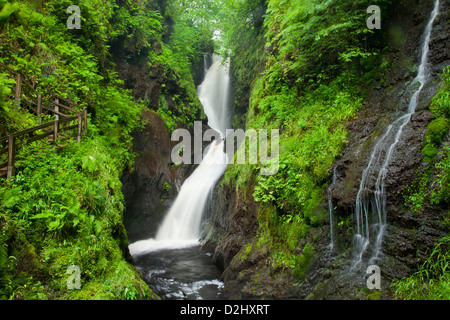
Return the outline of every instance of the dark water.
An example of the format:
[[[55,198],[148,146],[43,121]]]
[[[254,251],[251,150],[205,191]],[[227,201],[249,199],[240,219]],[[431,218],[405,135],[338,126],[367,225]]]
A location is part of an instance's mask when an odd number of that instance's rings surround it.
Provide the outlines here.
[[[193,300],[216,300],[221,299],[221,290],[224,284],[218,280],[222,274],[212,262],[211,256],[201,250],[199,245],[188,248],[156,251],[134,257],[136,267],[143,275],[144,279],[151,289],[164,300],[178,300],[182,299]]]

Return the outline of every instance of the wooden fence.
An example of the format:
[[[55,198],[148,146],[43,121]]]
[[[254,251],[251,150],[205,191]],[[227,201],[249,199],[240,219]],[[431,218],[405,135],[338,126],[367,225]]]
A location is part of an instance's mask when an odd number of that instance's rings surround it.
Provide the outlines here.
[[[76,129],[76,139],[79,143],[82,135],[87,131],[87,110],[80,105],[68,99],[55,95],[48,100],[50,107],[44,106],[42,97],[29,82],[25,81],[23,76],[0,62],[0,67],[2,67],[12,76],[16,78],[16,86],[14,94],[14,105],[19,110],[23,102],[38,118],[38,125],[29,129],[14,133],[0,138],[0,157],[7,153],[7,161],[0,164],[0,177],[5,177],[9,180],[15,173],[15,166],[17,149],[22,145],[47,138],[52,143],[56,145],[60,134],[64,132]],[[54,120],[42,125],[42,120],[43,108],[54,115]]]

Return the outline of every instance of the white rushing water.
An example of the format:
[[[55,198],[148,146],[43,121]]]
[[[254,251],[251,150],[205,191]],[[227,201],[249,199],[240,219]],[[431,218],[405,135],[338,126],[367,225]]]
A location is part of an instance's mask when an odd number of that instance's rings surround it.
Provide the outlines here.
[[[356,269],[362,262],[364,254],[372,243],[372,255],[369,263],[375,263],[381,253],[382,242],[384,234],[386,230],[386,198],[385,181],[392,156],[400,140],[404,128],[410,121],[417,108],[419,97],[429,77],[428,66],[428,61],[429,45],[433,24],[439,12],[439,0],[436,0],[429,20],[425,28],[421,50],[421,57],[417,75],[410,86],[418,86],[411,98],[407,109],[403,115],[398,118],[389,126],[384,134],[378,141],[375,146],[369,159],[369,163],[363,172],[356,201],[355,214],[357,229],[355,237],[355,251],[352,269]],[[378,173],[375,183],[374,190],[371,195],[370,185],[373,180],[370,180]],[[369,212],[373,214],[373,223],[370,225]],[[371,234],[374,234],[374,241],[371,240]]]
[[[226,130],[231,129],[230,116],[228,106],[230,80],[228,71],[229,67],[228,62],[223,61],[219,55],[213,55],[213,64],[206,72],[204,82],[198,87],[198,96],[203,105],[204,111],[208,118],[208,125],[213,129],[217,131],[221,134],[222,138],[226,138]]]
[[[224,149],[224,140],[214,141],[207,147],[207,151],[202,161],[190,177],[185,180],[176,199],[158,230],[155,238],[136,242],[129,245],[130,253],[134,256],[163,249],[177,249],[197,245],[200,237],[203,214],[212,191],[216,183],[225,170],[228,162],[227,156]],[[222,63],[220,56],[214,56],[212,65],[207,71],[203,82],[197,91],[208,119],[208,123],[211,128],[219,132],[224,139],[226,129],[229,129],[228,95],[229,89],[229,79],[227,63]]]
[[[333,171],[332,183],[330,185],[328,189],[328,211],[329,215],[330,233],[330,242],[329,247],[330,251],[333,251],[335,245],[334,218],[334,207],[332,199],[332,190],[336,183],[336,174],[337,176],[336,168],[334,168]]]

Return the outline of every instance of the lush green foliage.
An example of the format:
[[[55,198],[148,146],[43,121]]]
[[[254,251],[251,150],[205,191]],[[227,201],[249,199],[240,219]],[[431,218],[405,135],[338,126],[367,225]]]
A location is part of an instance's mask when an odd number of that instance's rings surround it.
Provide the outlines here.
[[[99,60],[105,58],[93,56],[102,51],[108,50],[107,39],[91,41],[92,46],[85,45],[88,40],[84,37],[91,36],[96,32],[82,34],[78,37],[70,33],[65,25],[67,18],[65,11],[68,5],[63,1],[48,1],[41,12],[37,12],[24,3],[17,3],[16,19],[10,19],[10,24],[15,23],[15,28],[10,27],[6,33],[2,35],[0,43],[2,55],[0,59],[6,64],[25,75],[28,80],[36,84],[36,89],[43,94],[44,106],[48,106],[49,100],[54,93],[67,97],[76,102],[81,102],[89,107],[96,117],[92,118],[92,124],[103,134],[111,135],[114,144],[129,147],[130,142],[129,135],[138,123],[141,107],[134,103],[130,93],[120,88],[121,82],[112,68],[100,73]],[[2,114],[2,120],[7,123],[16,122],[16,118],[11,120],[12,104],[5,106],[6,112]],[[85,11],[92,13],[96,11],[99,16],[96,20],[101,27],[100,17],[105,9],[102,5],[95,9]],[[82,31],[88,31],[86,26]],[[59,14],[62,10],[63,15]]]
[[[437,149],[440,145],[443,139],[448,132],[450,128],[450,67],[446,67],[443,72],[443,85],[433,99],[430,109],[433,119],[428,126],[427,134],[425,135],[424,146],[422,150],[425,155],[425,160],[428,161],[433,160],[437,153]]]
[[[257,43],[256,37],[263,33],[262,26],[267,6],[265,1],[259,0],[230,0],[232,1],[227,1],[222,4],[221,13],[219,17],[220,27],[223,32],[220,39],[223,41],[223,45],[222,49],[224,54],[236,55],[238,59],[244,54],[246,49],[252,46],[252,43]],[[255,51],[249,54],[254,55]]]
[[[168,3],[165,15],[166,20],[170,20],[170,30],[166,31],[166,36],[159,39],[161,48],[160,52],[149,52],[149,65],[161,65],[163,70],[163,80],[160,100],[160,104],[155,108],[171,131],[181,126],[188,127],[193,125],[194,121],[205,118],[202,106],[198,98],[193,77],[195,69],[203,65],[203,55],[214,51],[214,46],[212,41],[213,33],[213,25],[206,19],[211,19],[217,9],[214,2],[205,1],[201,3],[179,0]],[[177,83],[176,93],[174,89],[174,83]]]
[[[450,165],[450,148],[448,144],[441,145],[446,134],[448,134],[450,127],[450,117],[449,108],[450,102],[448,93],[450,88],[450,67],[447,67],[443,73],[444,80],[442,86],[433,99],[430,109],[433,120],[430,122],[423,144],[424,161],[429,162],[429,165],[423,171],[412,185],[408,187],[404,194],[407,204],[413,212],[419,212],[423,206],[424,201],[428,200],[431,204],[449,203],[450,199],[449,181]]]
[[[8,258],[2,269],[5,274],[2,280],[1,298],[46,299],[50,298],[65,299],[115,299],[153,297],[151,293],[138,275],[123,258],[123,252],[128,244],[126,234],[122,223],[123,197],[121,191],[119,159],[115,159],[109,156],[109,145],[107,140],[86,138],[82,144],[72,143],[59,151],[40,144],[29,147],[22,153],[24,159],[17,175],[10,183],[3,183],[0,187],[0,196],[2,200],[0,206],[1,218],[7,223],[2,223],[2,245],[8,247]],[[68,276],[65,271],[71,265],[77,265],[81,270],[81,290],[68,290],[66,283]]]
[[[254,192],[255,200],[264,202],[275,201],[278,207],[287,213],[296,214],[300,211],[304,213],[311,211],[322,196],[323,191],[322,181],[327,178],[329,169],[335,157],[339,154],[346,142],[345,124],[355,113],[359,107],[360,100],[356,99],[357,95],[344,91],[336,84],[315,90],[311,95],[305,95],[301,100],[296,98],[295,93],[267,95],[260,99],[258,107],[261,116],[255,117],[255,122],[251,126],[259,127],[266,123],[270,123],[284,131],[281,137],[280,162],[280,170],[276,176],[261,176]],[[317,185],[317,189],[310,188]]]
[[[410,207],[413,212],[419,212],[422,208],[425,201],[429,201],[432,204],[449,203],[450,199],[449,181],[450,177],[450,147],[447,143],[436,157],[435,162],[427,166],[423,173],[420,175],[412,185],[407,187],[405,191],[405,195],[406,204]]]
[[[355,1],[320,1],[289,0],[285,1],[269,1],[265,25],[267,29],[266,36],[266,47],[272,53],[270,63],[272,67],[271,84],[295,86],[301,90],[304,86],[319,85],[332,79],[346,68],[353,69],[357,66],[364,70],[371,67],[372,56],[378,55],[378,49],[374,44],[377,39],[376,34],[367,28],[365,22],[367,17],[365,9],[373,2],[363,0]],[[380,1],[376,4],[384,8],[390,1]]]
[[[75,101],[87,103],[95,115],[89,123],[89,138],[84,138],[82,145],[68,145],[63,152],[57,152],[41,142],[34,147],[20,150],[18,156],[22,160],[18,165],[19,173],[11,183],[2,182],[0,187],[1,243],[1,294],[2,299],[95,298],[128,298],[153,297],[136,271],[125,260],[122,251],[127,244],[125,231],[121,220],[123,208],[119,177],[120,172],[132,159],[130,134],[138,124],[141,107],[133,102],[130,94],[117,86],[117,75],[110,70],[101,75],[98,66],[98,61],[94,54],[105,54],[107,48],[106,39],[95,39],[87,46],[85,36],[93,36],[98,33],[92,32],[81,35],[84,48],[78,45],[65,28],[66,15],[56,15],[68,6],[68,2],[48,1],[39,12],[21,2],[13,3],[15,10],[4,23],[6,29],[0,40],[2,62],[19,71],[35,84],[38,91],[44,94],[44,106],[47,106],[51,93],[59,94]],[[9,98],[15,81],[3,74],[0,80],[8,86],[2,87],[2,133],[12,132],[34,126],[38,121],[24,109],[16,110]],[[65,282],[67,278],[66,269],[71,264],[78,265],[82,271],[83,290],[69,291]],[[95,11],[92,2],[86,2],[90,7],[89,12],[98,14],[97,21],[105,18],[102,11],[106,2],[100,1]]]

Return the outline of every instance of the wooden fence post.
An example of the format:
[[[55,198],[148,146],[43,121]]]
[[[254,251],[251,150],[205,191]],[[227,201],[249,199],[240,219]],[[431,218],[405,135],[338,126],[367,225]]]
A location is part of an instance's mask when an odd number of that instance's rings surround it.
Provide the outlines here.
[[[80,143],[81,139],[82,128],[83,122],[83,118],[81,112],[78,116],[78,122],[77,139],[77,143]]]
[[[56,104],[59,104],[59,99],[55,99],[54,111],[59,112],[59,106]],[[55,113],[55,120],[59,120],[59,115]]]
[[[84,134],[88,133],[87,132],[87,109],[85,109],[83,110],[84,124]]]
[[[16,81],[15,100],[15,105],[17,110],[21,109],[20,108],[21,100],[22,80],[22,75],[19,73],[17,73],[16,76]]]
[[[54,123],[54,128],[53,141],[54,139],[53,143],[54,141],[55,145],[58,137],[59,121],[60,120],[55,120]]]
[[[42,96],[41,94],[37,94],[37,113],[38,121],[38,125],[40,125],[42,124],[42,120],[41,116],[42,112]]]
[[[58,136],[59,124],[59,115],[55,114],[54,131],[54,143],[56,144]],[[59,99],[55,99],[54,110],[54,111],[59,112],[59,106],[57,104],[59,103]]]
[[[11,179],[12,175],[13,177],[15,173],[15,164],[14,166],[15,158],[15,142],[16,138],[12,135],[9,135],[8,138],[8,157],[7,176],[7,180]]]

